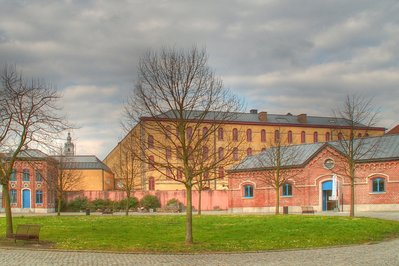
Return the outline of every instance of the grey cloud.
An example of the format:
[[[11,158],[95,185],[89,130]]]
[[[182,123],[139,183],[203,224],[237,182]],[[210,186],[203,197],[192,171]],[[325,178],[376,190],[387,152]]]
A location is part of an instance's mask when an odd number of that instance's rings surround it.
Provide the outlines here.
[[[140,56],[146,49],[170,45],[181,47],[189,47],[195,44],[206,46],[210,57],[210,64],[224,80],[225,85],[247,100],[248,106],[276,113],[303,113],[328,115],[333,107],[343,99],[346,94],[356,92],[375,97],[375,104],[383,107],[382,124],[389,127],[398,122],[395,116],[399,110],[394,100],[398,98],[399,54],[399,5],[393,0],[377,1],[373,0],[295,1],[267,0],[225,1],[154,1],[45,1],[38,1],[1,1],[0,20],[0,62],[15,63],[29,76],[40,76],[59,86],[65,93],[65,110],[75,122],[83,126],[74,133],[79,139],[81,150],[95,152],[102,158],[121,137],[119,122],[122,102],[134,84],[137,63]],[[71,94],[71,87],[88,91],[74,99]]]

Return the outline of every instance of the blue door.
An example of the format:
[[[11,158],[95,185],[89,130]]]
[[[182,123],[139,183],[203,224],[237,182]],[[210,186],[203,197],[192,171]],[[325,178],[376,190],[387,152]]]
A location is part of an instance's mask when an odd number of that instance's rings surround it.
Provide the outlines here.
[[[30,190],[26,190],[28,189],[24,190],[23,191],[22,195],[23,199],[23,208],[30,208],[30,202],[31,204],[30,200],[31,202],[30,197]]]
[[[328,205],[328,197],[332,195],[332,181],[327,181],[322,183],[322,210],[325,211],[329,210]]]

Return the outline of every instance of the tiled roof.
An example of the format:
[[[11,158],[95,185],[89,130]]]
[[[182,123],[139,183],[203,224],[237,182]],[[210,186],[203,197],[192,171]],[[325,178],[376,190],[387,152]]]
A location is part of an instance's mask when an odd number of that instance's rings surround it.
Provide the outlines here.
[[[54,158],[61,162],[64,166],[65,169],[99,169],[111,172],[110,168],[107,166],[95,156],[93,155],[79,155],[75,156],[55,156]]]
[[[201,118],[201,119],[210,121],[214,120],[218,121],[219,120],[234,122],[250,123],[271,124],[304,125],[324,126],[333,127],[342,127],[349,126],[348,120],[341,118],[328,117],[312,116],[306,116],[306,122],[301,122],[298,120],[298,116],[290,114],[285,115],[277,114],[267,114],[267,121],[261,121],[259,117],[259,113],[230,113],[227,115],[223,112],[208,112],[202,119],[203,111],[197,111],[193,110],[191,111],[186,111],[185,116],[188,120]],[[163,119],[172,119],[178,117],[177,113],[175,114],[173,110],[171,110],[156,117]],[[357,126],[362,127],[367,127],[362,124],[358,124]],[[150,119],[149,116],[145,118]],[[384,128],[377,128],[382,130]]]
[[[376,161],[399,160],[399,135],[385,135],[383,136],[366,138],[355,140],[355,147],[358,141],[362,141],[361,149],[359,153],[358,151],[359,157],[355,160],[359,162],[372,161]],[[282,156],[282,166],[287,167],[300,166],[304,164],[312,157],[325,147],[329,146],[342,153],[344,149],[338,141],[333,142],[296,145],[282,147],[281,158]],[[261,170],[273,167],[273,160],[270,160],[268,155],[275,149],[275,148],[270,148],[256,155],[246,157],[241,162],[229,169],[229,171]]]
[[[396,126],[387,132],[386,134],[399,134],[399,125]]]
[[[41,151],[37,149],[25,149],[20,151],[17,157],[19,159],[33,159],[37,160],[38,159],[45,159],[49,156],[48,155]],[[12,153],[8,153],[4,154],[6,158],[10,158],[12,155]]]

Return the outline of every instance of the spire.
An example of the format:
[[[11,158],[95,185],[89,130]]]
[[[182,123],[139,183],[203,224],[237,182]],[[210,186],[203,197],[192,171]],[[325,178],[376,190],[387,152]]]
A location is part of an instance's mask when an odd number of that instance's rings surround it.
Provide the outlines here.
[[[72,139],[70,133],[68,132],[66,144],[65,142],[64,147],[64,155],[67,156],[74,156],[75,154],[74,148],[74,144],[72,143]]]

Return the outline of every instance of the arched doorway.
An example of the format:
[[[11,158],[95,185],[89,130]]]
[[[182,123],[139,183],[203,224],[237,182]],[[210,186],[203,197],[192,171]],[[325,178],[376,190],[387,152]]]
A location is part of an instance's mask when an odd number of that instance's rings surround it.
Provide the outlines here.
[[[22,191],[22,203],[23,203],[22,207],[25,208],[30,208],[31,206],[31,198],[30,191],[29,189],[25,189],[23,190]]]

